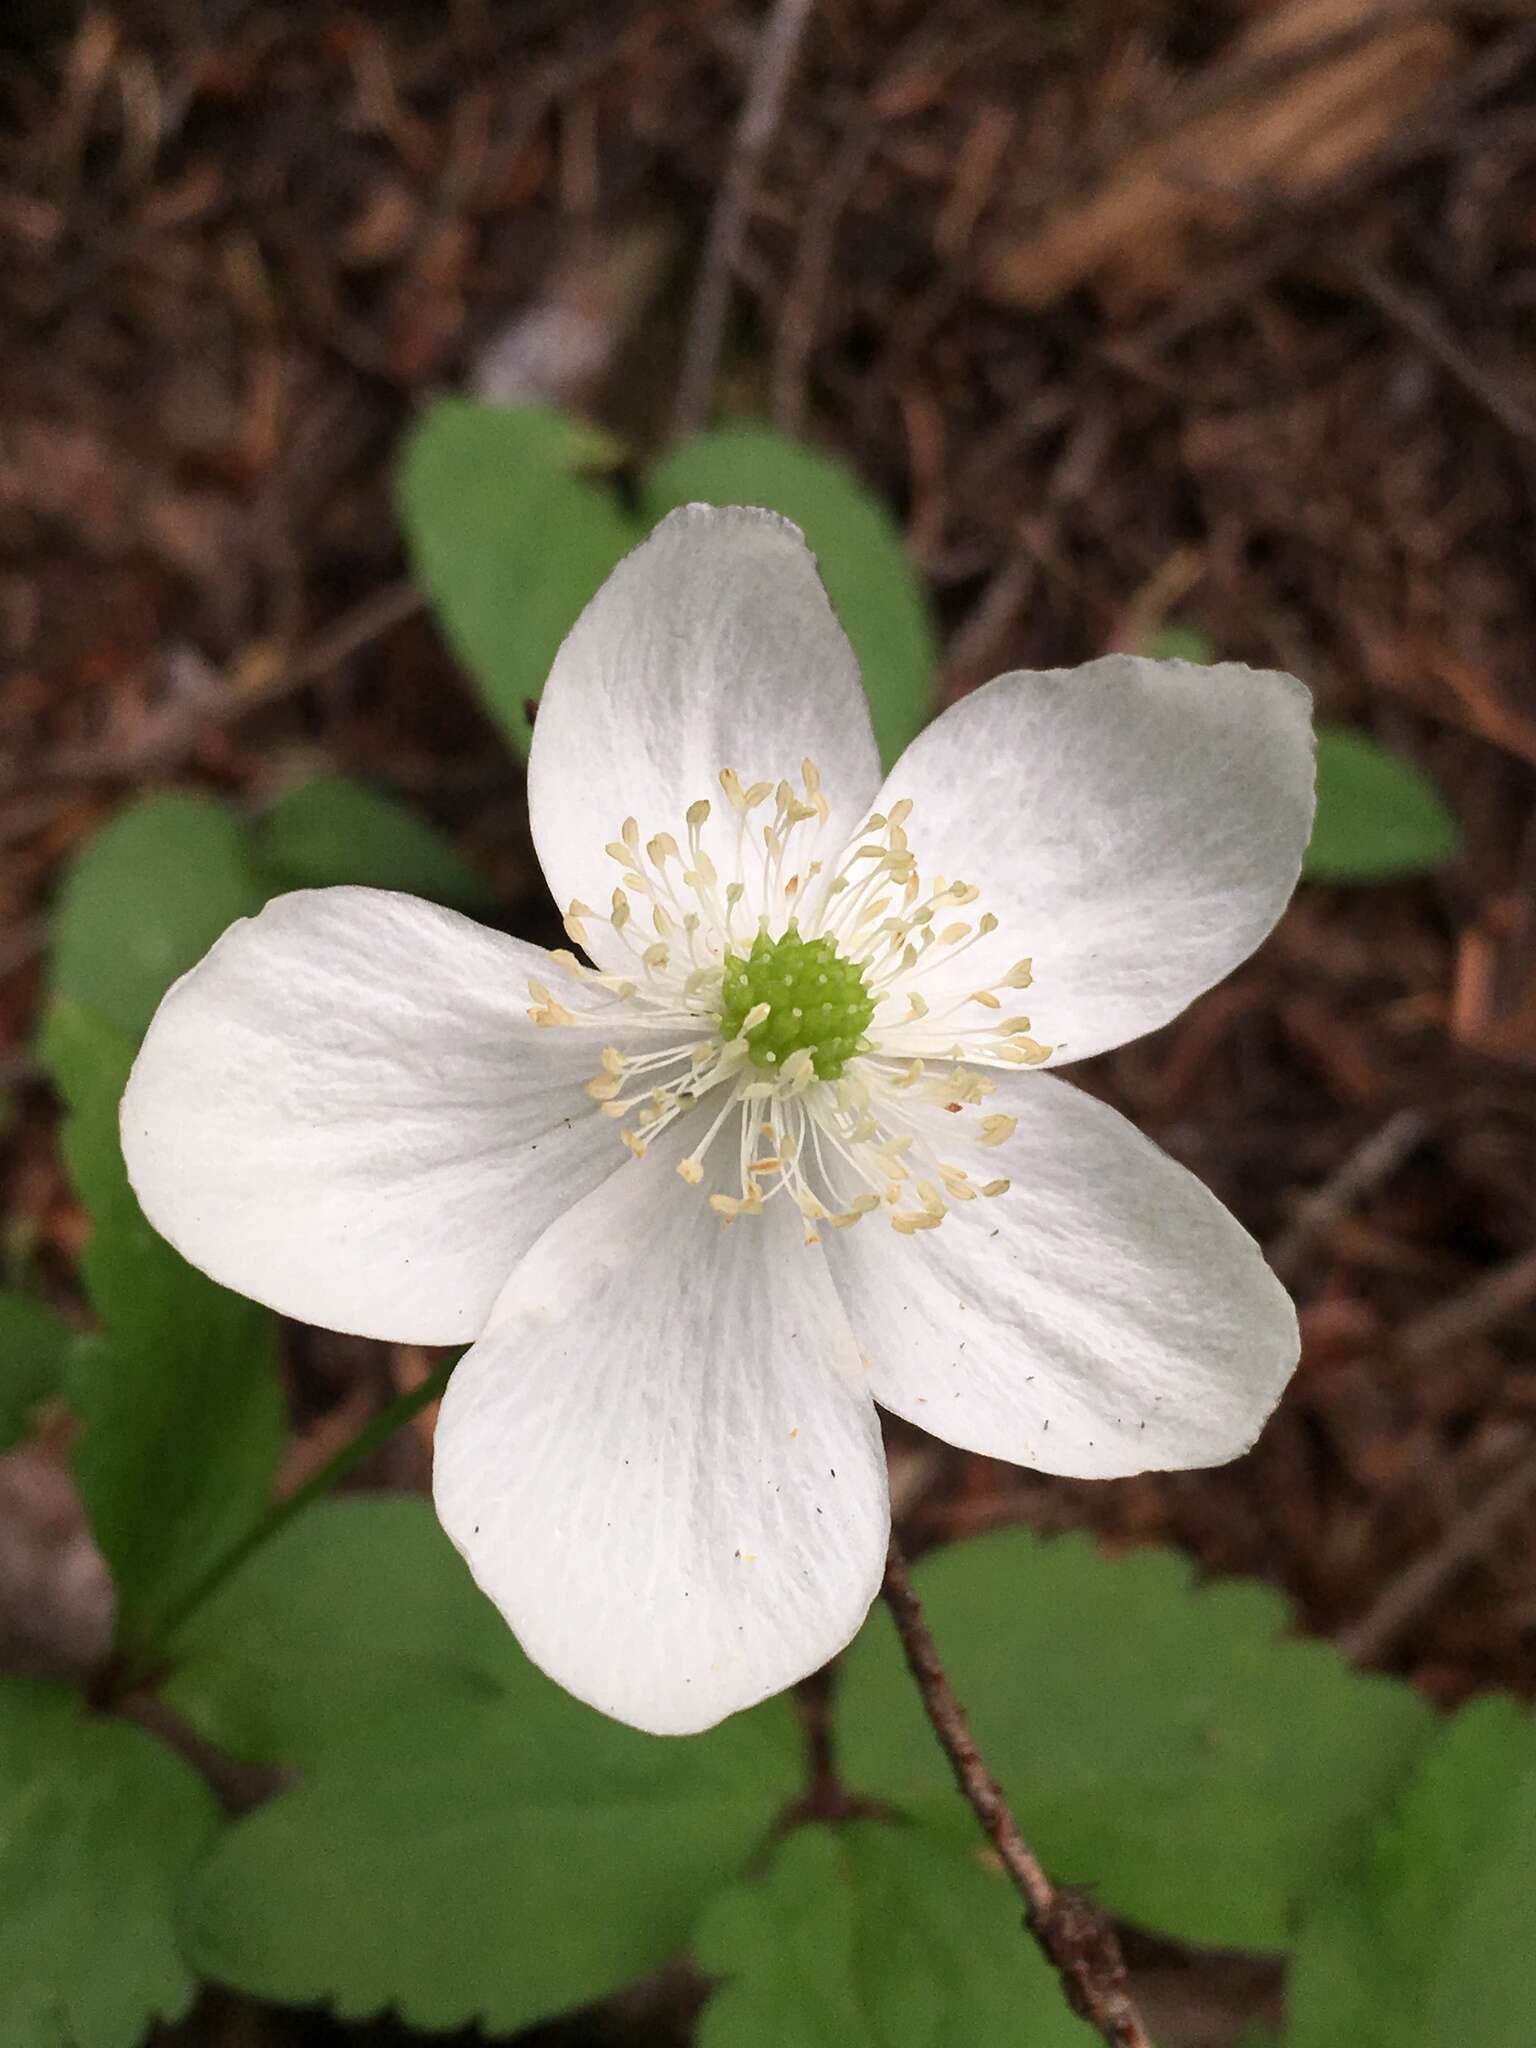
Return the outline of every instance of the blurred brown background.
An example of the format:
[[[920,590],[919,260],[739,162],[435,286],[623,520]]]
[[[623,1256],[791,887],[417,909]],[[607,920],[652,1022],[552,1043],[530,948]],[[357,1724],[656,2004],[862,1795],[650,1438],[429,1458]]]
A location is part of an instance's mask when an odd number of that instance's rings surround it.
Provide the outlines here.
[[[1295,1595],[1306,1624],[1452,1701],[1481,1686],[1536,1686],[1536,583],[1536,5],[1154,0],[821,0],[809,10],[704,0],[618,5],[127,0],[90,9],[11,0],[0,29],[0,1226],[68,1283],[79,1230],[29,1046],[59,865],[130,790],[185,783],[253,802],[305,760],[368,776],[432,814],[488,867],[516,930],[548,932],[515,763],[481,716],[405,580],[387,482],[399,432],[425,394],[450,385],[576,404],[653,447],[669,433],[697,330],[700,282],[730,287],[715,396],[840,452],[896,510],[946,627],[946,693],[1008,666],[1072,663],[1180,620],[1227,655],[1300,672],[1330,716],[1358,723],[1431,771],[1467,830],[1465,857],[1442,878],[1366,890],[1307,887],[1262,955],[1175,1025],[1087,1076],[1213,1185],[1264,1241],[1303,1306],[1303,1369],[1255,1454],[1230,1470],[1089,1486],[1034,1478],[903,1437],[896,1467],[917,1544],[1013,1520],[1182,1543],[1209,1569],[1262,1573]],[[89,1639],[95,1586],[53,1445],[0,1467],[0,1652]],[[294,1338],[295,1472],[313,1463],[419,1363],[308,1332]],[[789,63],[758,162],[741,154],[741,108],[776,53]],[[420,1484],[426,1439],[397,1447],[377,1478]],[[729,265],[700,264],[713,221]]]

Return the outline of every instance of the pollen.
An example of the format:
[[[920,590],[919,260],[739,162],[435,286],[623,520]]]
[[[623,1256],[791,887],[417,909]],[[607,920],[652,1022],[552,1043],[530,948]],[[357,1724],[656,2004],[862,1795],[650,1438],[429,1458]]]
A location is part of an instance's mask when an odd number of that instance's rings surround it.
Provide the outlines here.
[[[803,938],[793,921],[779,938],[760,933],[748,952],[726,955],[721,988],[720,1036],[725,1044],[744,1037],[752,1065],[769,1073],[781,1072],[797,1052],[807,1054],[817,1080],[833,1081],[841,1077],[850,1059],[869,1049],[865,1034],[874,1014],[875,1000],[868,989],[864,964],[842,956],[830,936]]]

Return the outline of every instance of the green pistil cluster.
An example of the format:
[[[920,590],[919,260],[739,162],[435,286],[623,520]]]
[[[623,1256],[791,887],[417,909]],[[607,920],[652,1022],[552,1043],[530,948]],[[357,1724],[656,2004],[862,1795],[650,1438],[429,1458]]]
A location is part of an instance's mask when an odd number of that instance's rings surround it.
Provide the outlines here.
[[[752,1064],[769,1072],[779,1069],[792,1054],[803,1048],[810,1053],[818,1079],[837,1080],[851,1056],[868,1049],[863,1034],[874,1014],[875,1003],[866,986],[862,966],[841,956],[830,937],[803,939],[793,924],[777,940],[760,933],[747,955],[728,954],[724,966],[720,1031],[726,1043],[741,1035],[742,1024],[751,1011],[766,1003],[770,1014],[746,1033]]]

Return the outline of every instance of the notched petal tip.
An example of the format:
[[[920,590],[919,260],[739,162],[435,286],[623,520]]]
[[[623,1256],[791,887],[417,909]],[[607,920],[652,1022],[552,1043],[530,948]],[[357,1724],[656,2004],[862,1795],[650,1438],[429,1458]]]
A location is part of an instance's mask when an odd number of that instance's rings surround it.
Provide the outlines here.
[[[795,781],[808,754],[826,777],[830,844],[852,835],[879,781],[879,757],[857,663],[798,527],[775,512],[749,507],[694,504],[671,512],[614,570],[587,605],[558,652],[542,699],[528,764],[529,824],[555,901],[604,901],[611,887],[607,850],[625,819],[634,818],[640,842],[681,833],[688,809],[730,769],[744,790]],[[601,965],[617,964],[618,951],[600,925],[588,933]],[[714,860],[725,825],[712,820],[706,854]]]
[[[760,534],[778,536],[793,542],[815,559],[802,529],[786,516],[768,508],[741,504],[719,505],[700,500],[675,508],[658,521],[646,538],[632,552],[638,555],[655,543],[680,532],[690,532],[690,538],[701,544],[727,544],[749,537],[754,529]]]

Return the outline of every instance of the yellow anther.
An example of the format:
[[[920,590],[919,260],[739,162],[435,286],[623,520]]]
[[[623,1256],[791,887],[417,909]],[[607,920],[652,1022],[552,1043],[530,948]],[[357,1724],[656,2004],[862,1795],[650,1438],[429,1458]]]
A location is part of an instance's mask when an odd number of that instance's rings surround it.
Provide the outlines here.
[[[807,757],[799,781],[745,782],[734,766],[718,770],[718,790],[738,828],[706,854],[702,832],[714,813],[708,797],[687,806],[684,844],[667,831],[642,840],[637,818],[626,818],[608,851],[620,869],[609,916],[632,956],[628,979],[564,954],[561,969],[575,982],[601,988],[605,1004],[637,1001],[654,1020],[677,1030],[652,1051],[602,1050],[600,1071],[583,1086],[598,1111],[620,1123],[625,1144],[638,1158],[681,1115],[715,1096],[696,1148],[673,1169],[687,1185],[700,1186],[718,1134],[739,1115],[739,1137],[724,1140],[741,1185],[705,1197],[724,1224],[761,1211],[782,1194],[795,1204],[808,1245],[881,1209],[903,1235],[937,1227],[952,1205],[1005,1191],[1005,1179],[978,1185],[963,1167],[936,1157],[929,1117],[903,1132],[900,1098],[956,1114],[982,1103],[995,1086],[972,1061],[1033,1066],[1051,1057],[1022,1015],[1004,1016],[1002,988],[1029,986],[1031,963],[1018,961],[1006,979],[968,992],[986,1019],[963,1023],[953,979],[925,978],[942,960],[1000,929],[991,912],[957,920],[947,906],[974,903],[977,888],[923,871],[905,830],[914,808],[910,798],[871,816],[857,844],[824,866],[805,842],[831,814],[818,766]],[[851,1032],[847,1064],[831,1067],[824,1087],[807,1037],[813,1006],[836,994],[813,957],[806,981],[754,987],[724,973],[734,953],[755,943],[740,928],[754,924],[770,948],[804,919],[809,928],[801,946],[831,946],[869,980],[868,1039]],[[605,1030],[596,1013],[573,1014],[541,984],[530,984],[531,1019]],[[825,1139],[858,1175],[865,1192],[841,1206],[826,1184]],[[978,1116],[980,1143],[999,1146],[1018,1129],[1011,1115]],[[574,898],[564,917],[570,940],[585,949],[593,911]],[[747,814],[760,809],[757,829],[746,832]],[[915,1058],[903,1038],[931,1049]]]
[[[577,1020],[573,1012],[555,998],[543,982],[530,977],[527,983],[528,992],[535,1006],[528,1009],[527,1014],[534,1025],[544,1028],[575,1024]]]
[[[1017,1034],[1011,1041],[1010,1045],[999,1048],[1000,1056],[1021,1064],[1036,1065],[1049,1059],[1054,1049],[1022,1034]]]

